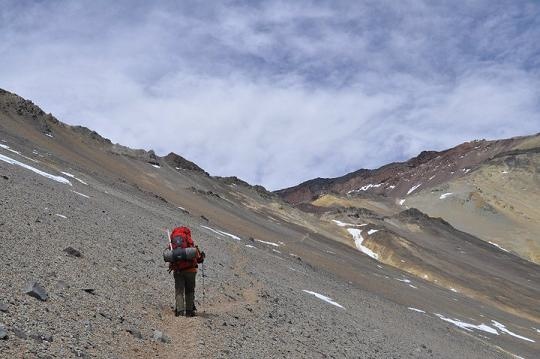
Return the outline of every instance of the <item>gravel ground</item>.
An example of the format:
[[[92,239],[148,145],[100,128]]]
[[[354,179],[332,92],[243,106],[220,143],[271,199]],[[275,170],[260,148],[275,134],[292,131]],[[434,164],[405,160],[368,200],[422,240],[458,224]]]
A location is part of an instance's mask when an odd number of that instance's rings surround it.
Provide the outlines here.
[[[126,184],[105,185],[103,181],[81,175],[88,186],[73,180],[73,188],[0,161],[0,250],[2,254],[0,290],[0,322],[6,329],[7,339],[0,340],[0,357],[5,358],[55,358],[78,357],[114,358],[195,356],[209,358],[297,357],[302,358],[505,358],[509,356],[489,345],[458,330],[344,282],[285,253],[274,252],[272,247],[246,239],[238,240],[212,232],[201,225],[217,229],[213,224],[188,214]],[[207,253],[203,291],[202,270],[198,275],[197,300],[200,315],[195,318],[174,318],[173,313],[173,280],[160,256],[166,244],[165,230],[178,225],[190,225],[195,240]],[[23,293],[32,280],[38,282],[49,294],[45,302]],[[345,308],[330,304],[303,290],[319,293],[331,298]],[[68,246],[80,252],[81,257],[65,252]]]

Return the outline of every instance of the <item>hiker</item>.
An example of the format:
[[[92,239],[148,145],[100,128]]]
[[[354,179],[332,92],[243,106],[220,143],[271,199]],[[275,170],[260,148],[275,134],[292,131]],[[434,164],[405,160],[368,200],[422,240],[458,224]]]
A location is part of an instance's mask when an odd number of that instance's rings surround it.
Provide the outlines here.
[[[205,257],[205,253],[200,251],[192,239],[190,228],[183,226],[174,229],[170,235],[170,244],[169,249],[173,250],[177,248],[195,248],[195,254],[192,259],[180,259],[169,264],[169,272],[173,271],[175,283],[175,317],[182,316],[192,317],[196,315],[196,309],[194,301],[195,297],[195,287],[198,264],[204,262]]]

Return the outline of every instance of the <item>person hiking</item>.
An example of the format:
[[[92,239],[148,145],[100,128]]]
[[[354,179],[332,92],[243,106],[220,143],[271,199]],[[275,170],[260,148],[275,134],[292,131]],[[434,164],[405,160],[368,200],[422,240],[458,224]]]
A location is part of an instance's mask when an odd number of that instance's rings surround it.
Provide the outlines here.
[[[194,301],[195,295],[196,276],[198,265],[203,263],[206,255],[195,244],[191,236],[191,232],[188,227],[182,226],[174,229],[170,235],[170,242],[169,249],[174,250],[178,248],[195,248],[195,255],[190,259],[180,259],[173,262],[169,263],[169,272],[173,272],[175,284],[175,317],[182,316],[192,317],[196,315],[196,309]]]

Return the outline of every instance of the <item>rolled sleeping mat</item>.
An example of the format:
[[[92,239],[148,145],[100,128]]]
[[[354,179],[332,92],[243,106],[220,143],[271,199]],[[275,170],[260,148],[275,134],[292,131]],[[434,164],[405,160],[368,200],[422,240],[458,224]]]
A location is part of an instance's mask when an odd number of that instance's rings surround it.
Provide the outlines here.
[[[176,262],[182,260],[190,260],[195,258],[196,256],[197,249],[193,247],[188,247],[190,248],[177,248],[173,250],[169,249],[166,249],[163,253],[163,258],[165,262]]]

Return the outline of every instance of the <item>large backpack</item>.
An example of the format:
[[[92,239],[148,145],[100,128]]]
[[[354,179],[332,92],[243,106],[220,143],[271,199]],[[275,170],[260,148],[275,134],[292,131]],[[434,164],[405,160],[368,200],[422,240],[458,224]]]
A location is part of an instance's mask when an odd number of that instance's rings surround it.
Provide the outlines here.
[[[183,227],[178,227],[173,230],[170,236],[171,246],[173,250],[177,248],[187,248],[196,247],[191,237],[191,232],[188,227],[182,226]],[[197,257],[189,260],[180,260],[170,264],[170,269],[173,270],[179,271],[191,268],[197,268]]]

